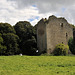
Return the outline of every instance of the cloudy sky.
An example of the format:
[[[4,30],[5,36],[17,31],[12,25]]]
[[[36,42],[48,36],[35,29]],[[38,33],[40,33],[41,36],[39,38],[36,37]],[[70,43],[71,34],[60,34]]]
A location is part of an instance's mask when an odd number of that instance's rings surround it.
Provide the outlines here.
[[[41,18],[45,18],[45,17],[47,18],[52,15],[54,15],[58,17],[65,17],[69,23],[70,23],[75,25],[75,20],[74,22],[75,18],[75,0],[0,0],[0,22],[4,22],[2,23],[6,22],[11,23],[9,24],[14,25],[19,21],[27,21],[31,22],[32,25],[35,25]]]

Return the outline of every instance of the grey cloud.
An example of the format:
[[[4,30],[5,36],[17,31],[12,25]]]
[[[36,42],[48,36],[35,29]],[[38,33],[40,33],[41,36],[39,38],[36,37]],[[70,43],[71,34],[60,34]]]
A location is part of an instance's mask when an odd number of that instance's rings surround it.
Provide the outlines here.
[[[17,4],[19,9],[23,9],[24,8],[31,5],[36,5],[40,13],[44,13],[48,12],[52,11],[50,12],[57,11],[58,11],[63,7],[67,8],[65,7],[72,7],[70,6],[75,5],[75,0],[7,0],[10,1],[15,1]]]
[[[41,14],[50,13],[48,12],[55,14],[53,15],[65,17],[68,21],[72,23],[72,21],[75,25],[74,18],[75,20],[75,8],[74,10],[75,6],[75,0],[6,0],[8,1],[12,1],[16,2],[17,8],[17,9],[21,10],[19,9],[24,9],[29,6],[36,5],[37,10],[38,8],[39,14]],[[62,9],[65,8],[65,10]]]

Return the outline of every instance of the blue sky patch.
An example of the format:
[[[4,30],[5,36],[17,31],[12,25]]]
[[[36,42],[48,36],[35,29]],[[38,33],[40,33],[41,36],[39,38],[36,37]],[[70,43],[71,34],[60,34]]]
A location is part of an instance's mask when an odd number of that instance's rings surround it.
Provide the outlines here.
[[[30,18],[32,19],[29,19],[30,22],[34,21],[34,19]]]
[[[34,7],[38,7],[36,5],[32,5]]]
[[[30,18],[29,21],[31,22],[35,20],[36,18],[38,21],[39,17],[40,16],[35,16],[35,18]]]

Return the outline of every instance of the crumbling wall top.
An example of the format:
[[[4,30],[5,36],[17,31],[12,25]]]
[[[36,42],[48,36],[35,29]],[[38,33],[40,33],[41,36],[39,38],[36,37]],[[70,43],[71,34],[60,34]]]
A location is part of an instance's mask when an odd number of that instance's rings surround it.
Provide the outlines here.
[[[57,18],[63,21],[68,23],[66,19],[63,17],[59,17],[61,18]]]
[[[69,24],[65,18],[63,17],[61,17],[57,18],[56,16],[52,15],[53,16],[49,16],[48,20],[47,18],[43,18],[36,24],[38,25],[40,23],[44,23],[45,25],[49,23],[51,21],[56,21],[54,20],[58,21],[57,20],[64,23]]]
[[[48,19],[56,19],[57,17],[53,15],[48,17],[50,18]]]

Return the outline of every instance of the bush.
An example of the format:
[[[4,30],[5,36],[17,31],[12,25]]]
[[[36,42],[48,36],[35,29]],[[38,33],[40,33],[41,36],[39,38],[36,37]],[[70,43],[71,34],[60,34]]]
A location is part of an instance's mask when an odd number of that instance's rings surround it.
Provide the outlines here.
[[[55,55],[59,55],[57,56],[62,55],[67,55],[68,54],[69,46],[67,45],[61,44],[57,44],[55,48],[53,54]]]
[[[75,38],[73,39],[74,38],[70,38],[68,42],[68,43],[70,50],[72,53],[73,54],[75,55]]]

